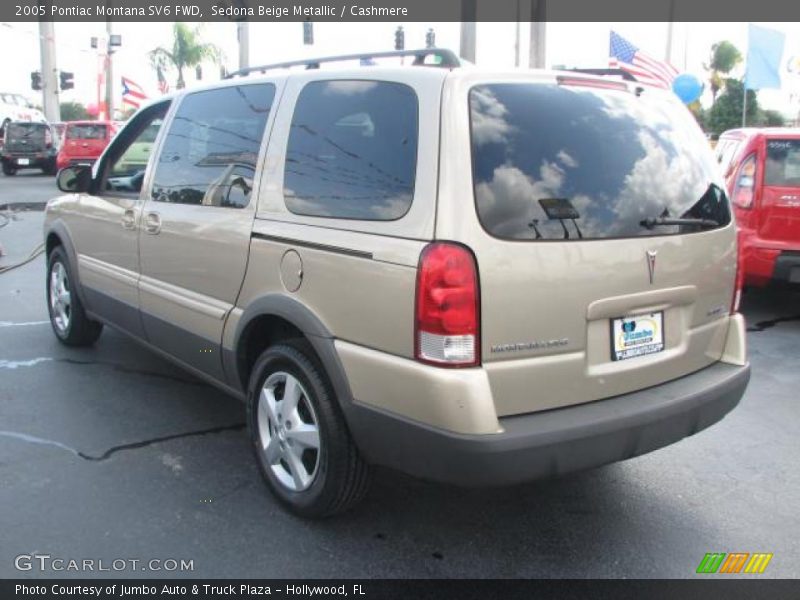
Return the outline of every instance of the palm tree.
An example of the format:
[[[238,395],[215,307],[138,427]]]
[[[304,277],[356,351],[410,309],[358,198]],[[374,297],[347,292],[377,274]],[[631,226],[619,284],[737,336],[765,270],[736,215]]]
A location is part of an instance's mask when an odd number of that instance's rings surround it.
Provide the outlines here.
[[[173,27],[173,42],[171,50],[160,46],[149,52],[151,64],[157,71],[171,65],[176,69],[178,74],[176,88],[181,89],[185,87],[183,72],[184,68],[192,68],[207,60],[219,63],[222,57],[220,49],[214,44],[202,42],[200,36],[200,25],[192,29],[184,23],[176,22]]]
[[[742,60],[742,56],[738,49],[729,41],[722,41],[712,45],[711,50],[711,56],[708,65],[704,65],[705,69],[710,71],[709,81],[712,94],[712,102],[715,101],[719,91],[724,86],[724,76],[730,73]]]

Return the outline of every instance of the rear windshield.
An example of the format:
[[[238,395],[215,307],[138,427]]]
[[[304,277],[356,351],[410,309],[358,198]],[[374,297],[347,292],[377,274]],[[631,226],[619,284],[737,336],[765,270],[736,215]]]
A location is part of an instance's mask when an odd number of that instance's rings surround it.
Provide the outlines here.
[[[785,140],[777,139],[769,139],[767,143],[767,158],[765,168],[765,186],[800,187],[800,139]]]
[[[104,140],[106,137],[107,126],[103,124],[83,124],[79,125],[68,125],[66,132],[66,139],[72,139],[99,140]]]
[[[626,91],[543,84],[513,83],[475,86],[470,93],[473,176],[478,215],[485,229],[494,236],[514,240],[597,239],[687,233],[729,224],[730,212],[724,192],[717,185],[717,166],[709,146],[688,111],[659,92],[645,91],[638,95]],[[698,224],[669,224],[670,219],[696,219]]]
[[[6,134],[8,139],[24,139],[32,141],[35,140],[44,140],[45,132],[47,129],[47,125],[38,123],[9,123]]]

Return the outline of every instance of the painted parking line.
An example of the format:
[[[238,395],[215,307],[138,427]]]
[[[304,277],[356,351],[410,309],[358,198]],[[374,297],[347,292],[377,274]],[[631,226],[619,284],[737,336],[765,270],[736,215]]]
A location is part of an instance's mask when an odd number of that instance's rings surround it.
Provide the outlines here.
[[[49,324],[49,321],[38,321],[22,322],[0,321],[0,328],[9,327],[35,326]]]
[[[38,357],[33,359],[19,361],[7,360],[0,360],[0,369],[14,369],[34,366],[40,363],[54,360],[50,357]]]

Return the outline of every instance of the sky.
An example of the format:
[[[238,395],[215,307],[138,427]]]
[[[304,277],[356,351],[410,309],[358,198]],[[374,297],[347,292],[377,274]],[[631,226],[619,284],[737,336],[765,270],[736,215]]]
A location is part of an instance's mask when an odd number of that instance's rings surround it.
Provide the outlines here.
[[[314,23],[314,46],[304,46],[302,42],[302,24],[298,22],[250,23],[250,64],[254,65],[315,56],[393,49],[396,23]],[[612,29],[652,56],[663,60],[666,52],[668,23],[547,23],[546,58],[547,66],[603,67],[607,65],[609,33]],[[96,101],[97,54],[90,46],[90,37],[105,35],[105,23],[55,23],[55,32],[58,69],[74,72],[75,89],[61,93],[61,101],[75,100],[85,104]],[[119,76],[125,76],[136,82],[151,96],[158,96],[157,80],[147,58],[148,51],[160,45],[170,46],[171,23],[114,23],[114,33],[122,34],[122,46],[114,55],[115,83],[119,89]],[[727,39],[747,55],[747,23],[674,23],[671,62],[682,72],[692,73],[705,80],[703,63],[707,62],[712,43]],[[30,72],[40,68],[38,23],[0,23],[0,56],[15,56],[14,60],[6,60],[0,70],[0,91],[22,93],[40,105],[42,99],[30,89]],[[477,65],[489,68],[514,68],[516,23],[484,23],[477,24]],[[424,47],[426,30],[433,28],[436,34],[436,46],[459,50],[460,23],[404,23],[406,48]],[[228,70],[238,67],[238,46],[235,23],[203,23],[203,38],[222,48]],[[792,83],[779,90],[759,91],[759,102],[766,108],[775,108],[791,116],[800,113],[800,78],[799,74]],[[800,23],[763,23],[765,27],[781,30],[786,34],[786,47],[800,56]],[[521,23],[521,65],[527,66],[529,23]],[[218,68],[210,64],[204,67],[202,84],[219,78]],[[188,88],[198,84],[192,71],[185,75]],[[174,87],[175,73],[168,73],[169,84]],[[707,91],[702,100],[707,105],[711,101]],[[120,104],[119,91],[115,103]]]

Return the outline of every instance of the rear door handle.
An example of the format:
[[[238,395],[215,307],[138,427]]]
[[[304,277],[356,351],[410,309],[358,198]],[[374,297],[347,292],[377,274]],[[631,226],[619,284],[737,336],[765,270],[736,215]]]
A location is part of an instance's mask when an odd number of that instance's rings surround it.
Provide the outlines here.
[[[155,212],[151,212],[146,214],[145,221],[145,232],[152,235],[156,235],[160,232],[161,228],[161,222],[160,215]]]
[[[135,229],[135,215],[134,211],[129,209],[125,211],[121,219],[122,227],[130,230]]]

